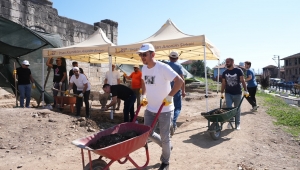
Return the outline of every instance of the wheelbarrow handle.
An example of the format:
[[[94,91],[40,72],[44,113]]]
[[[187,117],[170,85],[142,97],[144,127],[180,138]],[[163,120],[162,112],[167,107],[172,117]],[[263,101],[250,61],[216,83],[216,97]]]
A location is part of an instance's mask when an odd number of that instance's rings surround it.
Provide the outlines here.
[[[151,127],[152,130],[155,126],[159,116],[164,105],[164,102],[163,102],[160,107],[152,123],[150,127]],[[137,109],[134,117],[132,122],[135,122],[139,113],[140,109],[142,105],[140,105]]]
[[[139,113],[140,109],[142,105],[139,105],[137,109],[134,117],[132,121],[133,122],[135,122]]]
[[[245,98],[244,94],[237,108],[237,110],[239,110],[243,100]]]
[[[155,127],[159,116],[161,112],[164,105],[164,102],[163,102],[160,107],[151,125],[151,129],[155,129],[153,128]]]

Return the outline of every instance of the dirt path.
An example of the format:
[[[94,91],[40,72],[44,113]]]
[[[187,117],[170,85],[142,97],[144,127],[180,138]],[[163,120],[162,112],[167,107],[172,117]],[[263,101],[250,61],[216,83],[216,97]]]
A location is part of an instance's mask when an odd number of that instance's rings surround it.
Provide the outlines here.
[[[241,131],[227,129],[227,123],[223,127],[221,139],[215,141],[206,133],[207,127],[207,121],[199,113],[205,111],[206,105],[205,100],[192,100],[183,102],[183,109],[179,121],[179,127],[172,139],[173,148],[170,163],[170,170],[177,170],[190,169],[209,170],[213,169],[232,170],[238,169],[238,164],[242,164],[245,169],[264,169],[275,170],[279,169],[300,170],[300,158],[299,160],[300,148],[299,141],[294,141],[292,137],[273,125],[273,119],[265,113],[265,109],[262,105],[258,112],[253,113],[249,112],[250,106],[246,101],[242,103]],[[87,132],[87,126],[80,127],[75,117],[67,111],[63,114],[43,109],[39,109],[1,108],[0,131],[0,170],[13,169],[11,170],[20,169],[29,170],[33,169],[78,170],[82,169],[80,149],[71,144],[71,141],[94,133],[96,132]],[[105,113],[95,110],[92,114],[93,119],[107,120],[101,123],[90,122],[91,125],[98,130],[96,125],[105,126],[109,123],[113,124],[118,123],[122,120],[122,114],[119,110],[115,115],[115,120],[109,121],[109,112]],[[155,143],[149,142],[150,161],[147,169],[158,169],[161,150]],[[140,165],[145,164],[145,150],[142,148],[132,154],[133,159]],[[135,169],[133,165],[129,162],[122,165],[116,162],[109,168],[114,169]],[[208,105],[209,111],[218,107],[219,97],[209,98]],[[91,158],[95,159],[99,156],[93,154]],[[41,115],[37,117],[33,117],[33,115]],[[108,158],[103,160],[109,162]]]

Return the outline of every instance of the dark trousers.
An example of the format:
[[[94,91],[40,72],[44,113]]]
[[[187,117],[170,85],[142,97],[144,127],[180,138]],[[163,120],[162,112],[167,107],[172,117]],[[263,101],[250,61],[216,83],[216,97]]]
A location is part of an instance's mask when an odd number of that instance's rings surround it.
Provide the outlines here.
[[[84,100],[86,112],[86,117],[89,117],[89,99],[90,91],[86,91],[83,95],[83,99],[82,97],[77,97],[76,100],[76,106],[77,112],[76,116],[80,116],[80,112],[82,105],[83,101],[81,100]],[[77,91],[78,96],[81,93],[83,92],[81,91]]]
[[[248,93],[249,91],[249,96],[247,97],[246,98],[248,102],[253,106],[251,107],[257,106],[256,101],[255,94],[256,96],[257,86],[253,87],[247,87]]]
[[[136,89],[132,89],[134,92],[136,96],[137,100],[137,108],[140,104],[140,96],[141,98],[140,93],[140,88]]]
[[[124,100],[124,107],[123,111],[124,117],[124,122],[131,122],[133,119],[135,114],[134,113],[134,104],[136,100],[136,96],[134,94],[132,95],[128,98],[129,99]],[[129,118],[129,113],[130,115],[130,121]]]

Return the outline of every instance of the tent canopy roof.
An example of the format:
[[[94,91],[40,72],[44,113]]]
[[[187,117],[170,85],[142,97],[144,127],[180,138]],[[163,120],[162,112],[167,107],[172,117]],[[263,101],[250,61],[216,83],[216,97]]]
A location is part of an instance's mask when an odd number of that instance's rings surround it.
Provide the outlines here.
[[[180,55],[179,59],[184,60],[204,60],[204,46],[206,51],[206,60],[215,60],[219,59],[219,54],[217,49],[206,39],[204,35],[195,36],[186,34],[179,30],[171,20],[169,19],[157,32],[148,38],[139,42],[132,44],[126,45],[114,46],[109,48],[109,52],[110,54],[133,59],[140,60],[139,56],[136,53],[140,47],[144,43],[150,43],[154,45],[156,52],[155,58],[159,60],[169,60],[168,56],[171,51],[177,51]]]
[[[5,55],[16,58],[30,53],[39,49],[47,45],[50,45],[54,47],[61,47],[63,43],[59,40],[62,39],[56,34],[52,34],[41,32],[35,31],[23,26],[16,23],[0,16],[0,54]]]
[[[44,49],[43,52],[43,57],[63,57],[69,59],[83,62],[94,63],[109,63],[109,59],[108,48],[112,46],[115,46],[106,36],[104,32],[99,28],[99,29],[92,34],[89,38],[82,42],[77,44],[65,47],[59,48],[54,48]],[[126,58],[118,57],[113,57],[113,63],[132,64],[137,64],[141,63],[139,61]]]

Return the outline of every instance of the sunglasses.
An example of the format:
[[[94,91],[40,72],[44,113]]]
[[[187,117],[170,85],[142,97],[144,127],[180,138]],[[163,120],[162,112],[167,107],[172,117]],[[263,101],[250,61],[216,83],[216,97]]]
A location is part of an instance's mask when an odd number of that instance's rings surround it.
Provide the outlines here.
[[[146,57],[147,56],[147,52],[143,53],[139,53],[139,56],[142,57]],[[148,52],[151,54],[151,51]]]

